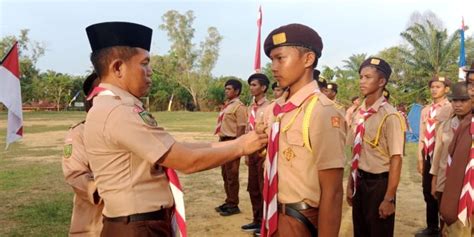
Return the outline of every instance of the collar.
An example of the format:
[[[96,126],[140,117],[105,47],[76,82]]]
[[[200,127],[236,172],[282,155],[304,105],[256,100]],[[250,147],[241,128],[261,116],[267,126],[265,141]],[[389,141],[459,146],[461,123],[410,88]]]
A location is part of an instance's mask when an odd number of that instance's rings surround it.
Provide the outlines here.
[[[252,106],[257,105],[257,106],[261,106],[263,103],[267,102],[267,98],[265,96],[263,97],[258,101],[255,101],[255,99],[252,100]]]
[[[125,102],[129,102],[139,106],[143,108],[143,104],[138,98],[126,91],[119,87],[112,84],[106,83],[100,83],[99,86],[100,87],[107,89],[113,92],[116,96],[120,97],[121,100]]]
[[[293,104],[298,107],[301,106],[306,99],[317,90],[319,90],[318,86],[316,81],[312,80],[312,81],[303,87],[298,91],[287,101],[289,93],[290,92],[286,92],[275,102],[281,105],[291,102]]]
[[[444,98],[444,99],[436,104],[433,102],[431,103],[432,107],[433,105],[437,105],[441,107],[446,104],[450,102],[449,101],[448,98]]]
[[[375,101],[375,102],[370,108],[377,112],[381,108],[381,104],[385,101],[387,100],[385,98],[382,94],[382,96]],[[361,106],[359,107],[363,110],[366,111],[368,110],[365,103],[366,101],[366,99],[365,98]]]

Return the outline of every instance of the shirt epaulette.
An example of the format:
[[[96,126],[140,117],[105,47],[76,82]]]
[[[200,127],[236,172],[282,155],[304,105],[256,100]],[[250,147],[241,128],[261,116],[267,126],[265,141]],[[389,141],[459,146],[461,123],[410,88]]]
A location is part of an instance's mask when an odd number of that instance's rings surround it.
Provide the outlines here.
[[[69,129],[73,129],[80,125],[80,124],[84,124],[85,122],[85,120],[82,121],[71,126],[70,127]]]

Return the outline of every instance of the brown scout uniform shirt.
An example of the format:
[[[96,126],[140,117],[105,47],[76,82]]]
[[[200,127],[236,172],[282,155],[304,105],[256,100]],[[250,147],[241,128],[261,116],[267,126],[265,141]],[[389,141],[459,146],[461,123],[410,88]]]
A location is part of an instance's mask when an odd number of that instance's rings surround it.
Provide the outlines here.
[[[224,116],[222,120],[220,132],[218,134],[219,137],[237,137],[237,127],[244,126],[244,128],[247,124],[247,110],[246,106],[242,103],[238,97],[228,102],[228,104],[224,111]]]
[[[62,161],[62,168],[67,183],[72,186],[75,193],[74,198],[74,202],[69,232],[69,236],[100,236],[102,228],[102,211],[104,204],[98,195],[92,172],[89,167],[89,163],[87,155],[84,148],[83,137],[84,125],[83,122],[71,127],[65,138],[65,144],[64,153]]]
[[[397,110],[393,106],[387,103],[380,108],[380,104],[384,101],[384,97],[382,96],[370,107],[376,110],[376,113],[370,116],[365,123],[365,131],[364,140],[359,160],[359,164],[358,168],[369,173],[377,174],[389,171],[390,165],[390,158],[394,155],[403,155],[404,137],[404,132],[402,128],[402,123],[405,121],[399,119]],[[358,121],[364,117],[359,113],[360,109],[367,110],[366,106],[364,101],[355,113],[352,125],[349,133],[347,137],[347,143],[351,146],[353,146]],[[383,125],[379,140],[378,148],[367,143],[366,140],[373,142],[377,134],[377,130],[386,114],[394,114],[387,117]]]
[[[453,160],[445,183],[445,187],[440,206],[440,213],[447,224],[450,225],[457,221],[459,199],[463,185],[464,176],[466,167],[470,159],[470,154],[472,139],[470,132],[470,129],[472,114],[469,114],[462,119],[458,128],[454,134],[453,140],[449,146],[448,151],[451,155]]]
[[[263,119],[263,115],[267,106],[271,104],[271,102],[265,97],[264,97],[257,102],[254,101],[256,100],[252,100],[252,102],[248,107],[247,112],[248,118],[250,118],[253,107],[255,104],[259,105],[257,108],[255,116],[255,126],[256,126],[258,122],[263,122],[262,119]],[[247,122],[246,132],[250,131],[250,126]]]
[[[310,99],[306,99],[318,88],[316,81],[312,81],[297,92],[287,101],[288,92],[267,107],[265,111],[265,119],[267,127],[272,125],[274,119],[273,112],[273,108],[276,102],[282,106],[285,102],[290,102],[297,106],[302,106],[301,110],[298,114],[298,108],[285,114],[282,119],[280,125],[280,132],[278,158],[278,201],[281,203],[294,203],[303,201],[315,208],[319,207],[321,192],[318,173],[321,170],[337,168],[343,168],[345,159],[344,151],[345,131],[346,127],[344,116],[340,114],[335,107],[334,102],[327,98],[324,94],[317,92],[318,100],[312,112],[309,128],[309,137],[312,150],[312,153],[305,147],[303,137],[303,118]],[[290,121],[296,114],[296,118],[287,131],[283,131]],[[268,158],[265,161],[265,167],[268,167]],[[271,131],[267,128],[267,132]]]
[[[150,212],[173,206],[173,199],[166,175],[162,168],[157,163],[162,156],[168,151],[175,141],[170,135],[157,125],[153,117],[145,111],[142,112],[143,108],[142,102],[126,91],[110,84],[102,83],[98,85],[110,91],[101,92],[94,100],[94,105],[88,113],[84,133],[86,149],[91,158],[90,162],[99,192],[105,203],[103,214],[108,217],[117,217]]]
[[[432,104],[429,104],[424,107],[421,112],[420,124],[419,131],[419,139],[418,156],[418,160],[423,160],[422,155],[424,140],[425,135],[424,135],[426,128],[426,124],[429,117],[430,108]],[[437,109],[437,112],[435,116],[435,120],[438,122],[442,122],[447,120],[451,118],[453,114],[453,110],[451,104],[447,98],[438,103],[442,106]],[[436,127],[440,125],[437,123]]]
[[[437,136],[436,136],[434,152],[432,165],[430,170],[430,174],[435,175],[437,180],[436,187],[436,192],[443,192],[445,184],[446,178],[446,172],[448,157],[448,148],[453,138],[454,134],[453,129],[459,127],[459,120],[456,116],[450,119],[441,123],[436,131]]]

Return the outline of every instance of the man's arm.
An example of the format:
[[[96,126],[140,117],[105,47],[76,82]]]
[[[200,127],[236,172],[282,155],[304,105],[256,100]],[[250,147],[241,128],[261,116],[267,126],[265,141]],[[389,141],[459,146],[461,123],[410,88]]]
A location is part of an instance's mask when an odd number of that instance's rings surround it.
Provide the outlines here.
[[[174,143],[169,150],[158,162],[163,166],[175,169],[184,173],[192,173],[216,167],[244,155],[248,155],[264,147],[267,142],[267,138],[266,134],[257,134],[255,131],[242,136],[237,139],[220,144],[209,144],[208,146],[204,146],[200,148],[192,148],[177,142]]]
[[[343,168],[336,168],[338,169],[319,170],[319,180],[321,188],[321,196],[319,209],[318,224],[318,232],[319,236],[337,237],[339,232],[341,220],[342,210],[343,186],[342,188]]]
[[[400,155],[393,155],[390,160],[389,176],[387,189],[383,200],[379,207],[379,214],[381,218],[385,218],[391,215],[395,212],[395,205],[389,201],[395,197],[400,178],[402,163],[402,159]]]
[[[423,159],[422,154],[424,143],[424,131],[425,127],[423,122],[425,114],[426,108],[423,108],[421,112],[420,120],[419,125],[419,139],[417,153],[417,169],[420,175],[422,174],[423,164]]]

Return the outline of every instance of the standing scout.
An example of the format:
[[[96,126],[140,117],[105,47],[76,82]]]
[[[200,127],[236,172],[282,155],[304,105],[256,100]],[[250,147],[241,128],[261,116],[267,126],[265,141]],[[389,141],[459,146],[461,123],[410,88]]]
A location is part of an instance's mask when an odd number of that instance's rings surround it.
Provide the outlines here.
[[[138,24],[123,22],[106,22],[88,26],[86,30],[92,50],[91,59],[94,68],[101,80],[101,84],[95,88],[89,97],[96,95],[93,106],[87,115],[84,131],[85,148],[90,158],[90,165],[100,195],[104,200],[102,236],[172,236],[173,230],[176,235],[186,236],[183,194],[176,174],[173,169],[187,173],[191,173],[216,167],[241,156],[250,154],[262,148],[266,142],[267,136],[253,132],[233,141],[209,144],[192,144],[177,142],[172,136],[159,126],[153,116],[145,110],[139,98],[147,94],[151,85],[152,70],[149,64],[150,60],[149,52],[151,41],[152,29]]]
[[[379,58],[369,58],[362,63],[359,69],[360,77],[360,90],[365,99],[355,113],[353,121],[348,137],[348,142],[353,144],[352,148],[353,154],[351,172],[347,185],[347,202],[352,206],[354,237],[374,237],[393,236],[395,215],[395,199],[401,171],[404,136],[403,122],[395,108],[387,102],[383,94],[383,90],[389,80],[391,69],[388,63]]]
[[[445,184],[447,171],[452,164],[452,160],[449,154],[449,146],[453,140],[454,134],[457,130],[461,121],[471,112],[471,103],[465,82],[460,82],[454,85],[451,96],[449,95],[455,116],[441,123],[436,130],[437,135],[436,138],[436,144],[433,156],[433,160],[430,172],[433,176],[432,187],[432,194],[440,204],[443,195]],[[443,230],[444,223],[441,220],[441,230]]]
[[[318,236],[329,237],[338,236],[341,218],[343,189],[342,184],[344,161],[345,157],[343,152],[345,136],[344,130],[345,126],[344,117],[334,108],[334,103],[319,91],[317,84],[313,79],[313,70],[316,66],[323,47],[321,37],[312,29],[302,24],[289,24],[273,30],[267,37],[264,44],[265,53],[272,61],[271,67],[273,75],[281,87],[288,87],[288,91],[266,109],[264,119],[270,134],[265,163],[264,190],[264,210],[261,232],[262,236]]]
[[[272,88],[274,99],[275,100],[279,98],[283,95],[284,90],[283,88],[279,86],[277,82],[275,82],[272,84]]]
[[[449,91],[450,82],[445,77],[435,76],[428,82],[428,85],[431,93],[432,103],[424,107],[421,112],[420,127],[418,153],[418,171],[422,176],[422,180],[423,194],[426,205],[426,217],[427,227],[417,233],[418,236],[435,235],[439,233],[438,203],[431,193],[432,180],[432,176],[429,172],[431,168],[436,137],[436,126],[440,123],[452,117],[452,107],[446,96]]]
[[[62,160],[62,165],[63,173],[67,183],[72,186],[74,193],[73,207],[71,221],[69,232],[69,236],[100,236],[102,228],[102,211],[104,204],[97,191],[97,188],[94,182],[94,176],[89,166],[89,160],[84,147],[83,135],[84,127],[84,121],[71,127],[65,139],[64,156]],[[83,85],[83,91],[86,96],[91,92],[93,87],[100,84],[96,73],[92,73],[85,81]],[[87,113],[91,107],[91,101],[85,101],[85,107]]]
[[[249,194],[251,202],[253,214],[253,218],[252,222],[241,227],[245,231],[260,231],[263,205],[262,193],[263,187],[263,166],[265,154],[261,152],[257,152],[246,157],[246,163],[248,166],[248,185],[247,190]],[[251,105],[248,108],[248,112],[249,116],[247,130],[252,131],[256,129],[257,122],[262,122],[264,109],[271,103],[266,98],[265,94],[269,86],[269,80],[265,74],[255,73],[248,78],[248,83],[250,87],[250,93],[254,98]]]
[[[245,131],[247,120],[247,113],[245,105],[240,101],[239,97],[241,92],[242,86],[241,82],[235,79],[231,79],[225,82],[225,93],[227,101],[219,114],[215,134],[219,136],[219,141],[225,141],[234,140],[245,133]],[[224,188],[226,195],[225,202],[214,209],[223,216],[228,216],[240,213],[240,210],[238,206],[239,202],[239,176],[240,158],[229,161],[221,166],[222,176],[224,183]]]

